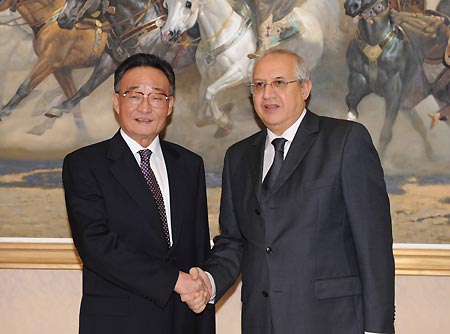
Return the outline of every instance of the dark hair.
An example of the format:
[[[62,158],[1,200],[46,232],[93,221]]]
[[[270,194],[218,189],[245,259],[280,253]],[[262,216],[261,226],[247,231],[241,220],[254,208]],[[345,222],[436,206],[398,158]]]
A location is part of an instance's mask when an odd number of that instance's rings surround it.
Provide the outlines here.
[[[168,62],[161,58],[157,56],[152,54],[142,53],[138,53],[127,58],[119,65],[115,71],[114,76],[114,90],[117,94],[120,90],[120,82],[126,72],[134,68],[139,67],[149,67],[157,69],[163,72],[167,78],[170,84],[169,96],[173,96],[175,92],[175,75],[172,66]]]

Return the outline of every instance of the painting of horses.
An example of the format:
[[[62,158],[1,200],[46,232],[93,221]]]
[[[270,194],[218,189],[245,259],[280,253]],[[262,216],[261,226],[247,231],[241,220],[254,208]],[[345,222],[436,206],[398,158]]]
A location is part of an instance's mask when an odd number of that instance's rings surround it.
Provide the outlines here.
[[[187,147],[203,157],[206,168],[211,236],[219,234],[217,218],[219,207],[222,164],[225,151],[229,146],[260,129],[251,104],[249,87],[252,67],[259,48],[287,48],[302,55],[311,69],[313,85],[309,108],[317,114],[360,122],[368,128],[382,161],[391,205],[394,242],[420,244],[450,244],[450,64],[449,38],[450,34],[450,0],[407,1],[371,0],[298,0],[279,17],[258,27],[255,18],[255,0],[144,0],[122,1],[82,0],[0,0],[0,237],[70,238],[64,201],[61,177],[62,160],[66,154],[79,147],[112,137],[118,128],[112,108],[113,74],[118,64],[129,55],[141,52],[156,53],[174,65],[177,80],[174,112],[164,136],[169,140]]]

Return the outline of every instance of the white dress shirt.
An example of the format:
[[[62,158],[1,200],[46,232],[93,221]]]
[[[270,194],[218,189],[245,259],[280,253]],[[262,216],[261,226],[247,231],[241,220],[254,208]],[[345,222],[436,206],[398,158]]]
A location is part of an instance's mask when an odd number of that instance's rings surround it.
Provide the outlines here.
[[[269,170],[273,162],[275,154],[275,147],[270,143],[276,138],[283,138],[287,140],[284,146],[284,157],[285,159],[299,126],[304,118],[306,113],[306,108],[301,115],[295,123],[294,123],[280,136],[275,135],[271,130],[267,129],[267,133],[264,154],[262,181],[263,181]]]
[[[150,166],[154,173],[159,186],[163,197],[166,214],[171,246],[173,245],[171,222],[170,199],[170,192],[168,176],[164,158],[163,153],[161,148],[159,136],[156,137],[151,144],[147,147],[143,147],[130,137],[120,128],[120,133],[133,154],[139,166],[141,161],[139,151],[144,149],[148,149],[152,151],[150,159]]]

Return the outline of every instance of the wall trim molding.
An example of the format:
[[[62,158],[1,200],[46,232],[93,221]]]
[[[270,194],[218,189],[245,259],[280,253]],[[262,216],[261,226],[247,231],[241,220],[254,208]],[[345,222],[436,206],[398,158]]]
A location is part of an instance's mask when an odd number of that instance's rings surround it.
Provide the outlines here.
[[[74,245],[72,241],[54,242],[22,242],[0,241],[0,269],[82,269],[82,263],[78,255]]]
[[[398,247],[394,246],[394,251],[396,275],[431,276],[450,276],[450,249],[447,244],[443,247],[424,247]]]
[[[0,269],[44,269],[73,270],[82,268],[82,263],[71,239],[0,238]],[[397,275],[442,276],[450,276],[450,245],[443,245],[427,244],[423,245],[411,244],[394,244],[394,252]]]

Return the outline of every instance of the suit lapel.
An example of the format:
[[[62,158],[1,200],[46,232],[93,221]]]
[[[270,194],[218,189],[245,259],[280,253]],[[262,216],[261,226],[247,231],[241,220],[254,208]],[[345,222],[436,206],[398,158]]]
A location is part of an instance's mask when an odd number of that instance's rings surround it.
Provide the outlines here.
[[[315,140],[319,131],[319,117],[308,110],[298,129],[279,174],[272,189],[272,193],[276,193],[281,186],[285,183],[302,161]]]
[[[263,162],[264,155],[265,141],[267,134],[266,129],[258,133],[255,139],[251,144],[248,149],[247,155],[250,169],[251,177],[256,197],[259,203],[261,203],[262,176]]]
[[[144,210],[149,214],[157,210],[156,205],[151,206],[153,202],[151,193],[142,175],[139,167],[133,155],[125,142],[118,131],[111,140],[111,144],[107,157],[113,161],[110,168],[111,173],[122,186],[129,194],[140,206]]]

